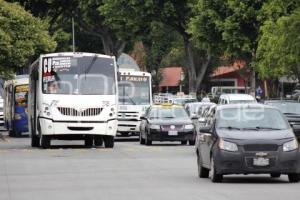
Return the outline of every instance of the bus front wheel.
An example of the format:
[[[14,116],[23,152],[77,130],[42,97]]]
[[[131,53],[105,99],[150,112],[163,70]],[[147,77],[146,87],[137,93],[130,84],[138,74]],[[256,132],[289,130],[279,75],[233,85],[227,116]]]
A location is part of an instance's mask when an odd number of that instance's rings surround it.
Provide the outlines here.
[[[45,149],[49,148],[50,147],[51,139],[49,136],[43,135],[41,137],[41,147]]]
[[[114,137],[112,136],[103,136],[105,148],[113,148],[114,146]]]
[[[32,135],[31,138],[31,146],[34,147],[39,147],[40,145],[40,138],[38,136],[34,135]]]

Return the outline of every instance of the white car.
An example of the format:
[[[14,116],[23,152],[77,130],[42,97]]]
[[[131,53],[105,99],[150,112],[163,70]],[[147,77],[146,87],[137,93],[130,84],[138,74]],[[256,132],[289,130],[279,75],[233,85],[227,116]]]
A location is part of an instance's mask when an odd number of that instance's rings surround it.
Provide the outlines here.
[[[223,105],[226,104],[232,104],[249,103],[257,103],[256,99],[252,96],[248,94],[222,94],[219,99],[218,105],[219,104]]]

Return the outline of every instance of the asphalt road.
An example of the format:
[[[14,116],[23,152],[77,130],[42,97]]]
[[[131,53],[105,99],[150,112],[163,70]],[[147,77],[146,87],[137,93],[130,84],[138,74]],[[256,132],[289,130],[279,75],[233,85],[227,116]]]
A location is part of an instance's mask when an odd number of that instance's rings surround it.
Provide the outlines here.
[[[125,140],[116,142],[114,149],[96,148],[84,148],[82,141],[54,141],[54,146],[50,149],[46,150],[30,147],[30,139],[26,137],[20,138],[8,138],[4,132],[5,140],[0,139],[0,200],[96,200],[141,200],[145,199],[154,200],[173,200],[178,199],[197,200],[201,199],[210,200],[231,200],[236,199],[243,200],[250,199],[277,200],[282,199],[286,200],[291,199],[295,200],[300,197],[300,184],[290,184],[286,175],[278,179],[271,179],[269,175],[227,176],[222,184],[211,183],[209,179],[198,179],[197,174],[196,158],[193,147],[179,145],[179,143],[155,143],[150,147],[142,146],[136,141]]]

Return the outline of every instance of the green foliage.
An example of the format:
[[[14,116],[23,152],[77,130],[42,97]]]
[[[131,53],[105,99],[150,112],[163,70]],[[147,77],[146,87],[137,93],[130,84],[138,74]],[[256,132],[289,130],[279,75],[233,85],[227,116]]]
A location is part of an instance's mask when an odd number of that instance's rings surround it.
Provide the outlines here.
[[[284,75],[300,77],[300,39],[299,35],[300,29],[300,7],[290,15],[280,17],[275,23],[271,20],[267,21],[262,28],[262,36],[259,43],[257,54],[258,59],[257,64],[257,68],[260,73],[261,77],[266,78],[276,78]]]
[[[35,55],[39,55],[40,53],[49,52],[55,49],[56,45],[55,41],[50,37],[47,31],[48,27],[47,23],[40,20],[34,17],[28,13],[20,6],[0,0],[0,63],[1,75],[5,75],[7,72],[11,72],[18,68],[28,64]]]

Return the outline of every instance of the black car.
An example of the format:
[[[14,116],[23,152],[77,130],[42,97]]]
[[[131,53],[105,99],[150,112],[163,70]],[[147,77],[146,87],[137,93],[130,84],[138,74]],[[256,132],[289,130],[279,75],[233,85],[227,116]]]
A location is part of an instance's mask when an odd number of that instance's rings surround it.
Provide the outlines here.
[[[300,141],[300,103],[296,101],[286,100],[268,100],[264,101],[264,104],[269,105],[270,105],[279,109],[286,117],[288,121],[293,129],[298,141]]]
[[[200,128],[200,133],[197,134],[196,144],[196,148],[198,168],[198,174],[200,178],[205,178],[210,177],[213,182],[222,182],[223,175],[232,174],[269,174],[273,177],[280,177],[281,174],[287,174],[290,182],[299,182],[300,178],[300,153],[299,146],[292,129],[280,111],[273,107],[260,104],[243,105],[239,104],[227,105],[217,106],[207,120],[207,126]]]
[[[145,115],[141,117],[141,123],[140,144],[152,145],[152,141],[181,141],[182,144],[187,144],[188,140],[190,145],[195,145],[195,135],[196,137],[194,126],[191,120],[182,106],[169,104],[164,105],[155,105],[150,107],[147,111]]]

